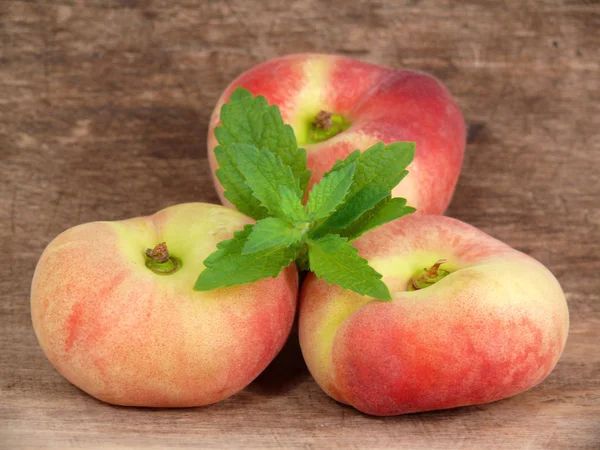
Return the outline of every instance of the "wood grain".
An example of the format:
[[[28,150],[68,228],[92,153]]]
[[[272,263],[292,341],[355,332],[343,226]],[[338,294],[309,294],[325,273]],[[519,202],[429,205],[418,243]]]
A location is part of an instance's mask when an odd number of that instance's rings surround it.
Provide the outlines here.
[[[0,3],[0,235],[3,259],[0,280],[0,448],[308,448],[599,449],[600,439],[600,5],[594,0],[469,1],[465,2],[423,0],[362,2],[276,1],[249,1],[87,0],[23,1],[5,0]],[[303,364],[295,335],[274,363],[248,388],[225,402],[204,409],[171,410],[119,408],[100,403],[66,382],[48,363],[38,346],[30,323],[28,297],[32,272],[44,246],[60,231],[85,221],[118,219],[147,214],[172,204],[189,201],[218,202],[209,178],[205,141],[208,118],[220,92],[239,73],[270,57],[304,51],[340,53],[382,64],[426,70],[441,78],[455,95],[469,123],[469,143],[462,175],[449,214],[467,221],[543,262],[556,274],[568,296],[572,325],[566,350],[557,368],[541,385],[520,396],[487,405],[391,418],[372,418],[332,402],[312,380]]]

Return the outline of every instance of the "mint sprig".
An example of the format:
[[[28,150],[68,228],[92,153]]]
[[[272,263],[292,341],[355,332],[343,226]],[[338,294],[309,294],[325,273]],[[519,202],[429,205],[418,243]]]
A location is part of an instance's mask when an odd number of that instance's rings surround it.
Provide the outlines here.
[[[278,108],[268,105],[263,96],[254,97],[245,89],[237,88],[221,111],[221,125],[214,130],[220,145],[215,149],[218,164],[217,177],[225,189],[225,196],[243,213],[257,220],[256,224],[247,226],[234,234],[232,239],[219,243],[216,251],[203,261],[206,268],[198,277],[194,289],[201,291],[247,283],[270,277],[276,277],[283,268],[295,261],[300,269],[313,271],[318,277],[347,289],[382,300],[391,301],[391,296],[379,273],[374,270],[350,242],[373,228],[413,212],[404,199],[391,197],[391,191],[407,174],[406,168],[414,159],[415,143],[401,142],[386,145],[379,142],[363,152],[355,151],[343,160],[338,160],[321,181],[313,186],[304,205],[310,173],[306,168],[306,151],[298,148],[291,126],[284,124]]]
[[[221,125],[215,128],[215,135],[220,145],[215,148],[215,155],[220,168],[216,172],[218,180],[225,189],[224,195],[239,211],[257,220],[269,216],[267,210],[253,194],[253,190],[245,183],[244,177],[234,162],[230,158],[232,154],[230,147],[236,144],[247,144],[266,149],[280,158],[283,164],[289,167],[292,173],[299,183],[300,189],[304,191],[308,184],[310,173],[306,167],[306,151],[298,147],[294,133],[290,125],[284,124],[278,107],[274,105],[269,106],[264,96],[253,97],[250,92],[242,88],[237,88],[230,97],[228,104],[224,104],[220,113]]]

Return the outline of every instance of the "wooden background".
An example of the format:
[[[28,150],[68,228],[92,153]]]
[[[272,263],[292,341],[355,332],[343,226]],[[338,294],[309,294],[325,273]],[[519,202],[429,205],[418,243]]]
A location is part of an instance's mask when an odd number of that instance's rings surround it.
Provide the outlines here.
[[[507,448],[600,449],[600,6],[597,0],[475,1],[322,1],[66,0],[47,1],[3,0],[0,4],[0,296],[0,448],[156,448],[179,447],[282,448]],[[63,379],[46,360],[38,346],[30,322],[28,296],[33,268],[45,245],[62,230],[86,221],[119,219],[151,213],[168,205],[191,201],[218,202],[209,178],[205,144],[208,117],[221,91],[237,74],[273,56],[310,51],[339,53],[382,64],[428,70],[445,82],[461,105],[470,128],[464,169],[448,214],[468,222],[544,262],[560,280],[569,301],[572,325],[567,347],[557,367],[544,383],[525,394],[493,404],[390,418],[372,418],[337,404],[323,394],[307,373],[294,335],[281,355],[252,385],[231,399],[211,407],[181,410],[133,409],[106,405],[82,393]]]

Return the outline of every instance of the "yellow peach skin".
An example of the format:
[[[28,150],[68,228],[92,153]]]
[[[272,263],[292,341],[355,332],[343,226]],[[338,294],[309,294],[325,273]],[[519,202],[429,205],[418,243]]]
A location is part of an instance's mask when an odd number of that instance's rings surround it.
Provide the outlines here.
[[[244,388],[266,367],[282,347],[291,329],[295,312],[297,289],[297,273],[293,264],[277,276],[254,283],[206,292],[193,292],[194,282],[204,267],[202,261],[215,250],[218,242],[229,238],[251,220],[238,212],[218,205],[191,203],[167,208],[151,216],[115,222],[97,222],[80,225],[66,231],[53,240],[44,251],[36,268],[31,290],[31,311],[34,328],[41,347],[52,364],[72,383],[96,398],[118,405],[165,407],[202,406],[222,400]],[[156,274],[146,267],[145,250],[165,241],[170,254],[182,261],[179,270],[167,275]]]
[[[555,366],[565,345],[569,324],[567,304],[560,285],[551,273],[539,262],[474,228],[457,220],[441,216],[413,215],[397,220],[366,234],[355,242],[360,254],[382,275],[392,294],[393,302],[381,302],[326,283],[310,274],[303,283],[299,306],[299,333],[302,352],[312,375],[325,392],[336,400],[373,415],[391,415],[490,402],[520,393],[540,383]],[[440,259],[448,260],[441,266],[451,273],[429,287],[414,291],[407,290],[412,279]]]

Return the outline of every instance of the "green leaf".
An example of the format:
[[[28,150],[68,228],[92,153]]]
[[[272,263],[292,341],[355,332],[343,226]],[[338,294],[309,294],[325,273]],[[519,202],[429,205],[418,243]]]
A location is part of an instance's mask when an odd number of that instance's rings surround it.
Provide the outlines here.
[[[361,150],[356,150],[346,156],[346,158],[337,160],[329,171],[325,175],[332,173],[341,169],[350,164],[357,162],[361,154]]]
[[[356,163],[351,163],[340,169],[325,175],[320,182],[314,185],[311,190],[308,198],[307,207],[313,218],[317,220],[327,217],[342,203],[352,183],[354,174],[356,167]]]
[[[290,189],[285,186],[280,186],[279,191],[281,202],[281,210],[287,214],[289,220],[296,223],[308,222],[309,218],[305,208],[300,198]]]
[[[304,233],[303,231],[295,227],[291,224],[280,219],[272,217],[268,217],[257,222],[249,236],[242,250],[242,254],[247,254],[282,246],[288,247],[300,241]]]
[[[402,198],[392,198],[388,197],[378,203],[374,208],[364,213],[348,227],[341,232],[342,236],[347,237],[352,241],[370,230],[378,227],[386,223],[414,212],[415,208],[406,205],[406,199]]]
[[[352,187],[351,193],[355,193],[361,190],[365,186],[374,183],[381,186],[384,186],[391,190],[398,184],[407,173],[404,169],[413,161],[415,150],[415,142],[399,142],[390,144],[386,146],[380,141],[360,154],[359,164],[355,173],[355,182]]]
[[[410,142],[403,142],[391,144],[387,146],[380,142],[367,149],[360,155],[354,175],[354,181],[346,198],[343,205],[323,223],[315,227],[310,234],[314,237],[321,237],[328,233],[339,233],[343,228],[348,226],[365,212],[369,210],[389,195],[391,191],[408,173],[405,169],[412,161],[414,157],[415,144]]]
[[[234,232],[233,238],[219,242],[217,245],[217,249],[205,259],[203,263],[207,267],[212,265],[221,258],[233,253],[241,253],[243,246],[254,227],[254,225],[245,225],[243,229]]]
[[[268,216],[268,212],[253,195],[252,191],[246,183],[242,174],[237,168],[232,160],[231,155],[224,147],[216,147],[214,151],[219,167],[216,171],[217,178],[225,190],[224,195],[240,212],[257,220]]]
[[[229,103],[245,99],[246,98],[252,98],[252,96],[251,92],[241,87],[237,87],[234,91],[230,96],[229,99]]]
[[[251,144],[259,148],[264,148],[277,155],[285,165],[290,167],[294,176],[299,182],[300,188],[304,195],[310,176],[306,163],[306,150],[297,147],[296,138],[290,125],[284,124],[278,107],[274,105],[269,106],[264,96],[253,97],[251,92],[239,87],[230,95],[229,103],[223,105],[220,114],[221,126],[215,128],[215,135],[220,145],[224,147],[240,143]]]
[[[253,194],[271,214],[284,220],[288,219],[286,212],[283,208],[280,187],[285,187],[301,200],[302,194],[297,181],[294,177],[289,167],[285,166],[277,156],[267,150],[258,148],[248,144],[235,144],[231,146],[233,158],[235,164],[244,177]]]
[[[334,283],[343,288],[352,290],[360,294],[370,296],[382,300],[391,301],[391,296],[387,287],[381,280],[381,275],[368,265],[368,261],[359,256],[357,249],[348,243],[348,239],[337,235],[330,234],[318,239],[312,239],[308,240],[310,269],[320,278],[324,279],[329,283]]]
[[[293,262],[299,250],[299,246],[273,248],[258,252],[245,255],[241,254],[243,248],[255,226],[245,226],[244,230],[235,233],[232,239],[219,243],[215,252],[205,259],[204,263],[206,267],[195,282],[194,291],[206,291],[220,287],[237,285],[257,281],[264,278],[276,277],[282,269]]]
[[[349,226],[367,210],[371,209],[380,201],[390,194],[390,191],[380,186],[374,185],[367,185],[350,199],[345,202],[342,206],[323,223],[310,232],[310,237],[321,237],[329,233],[340,234],[344,228]]]

